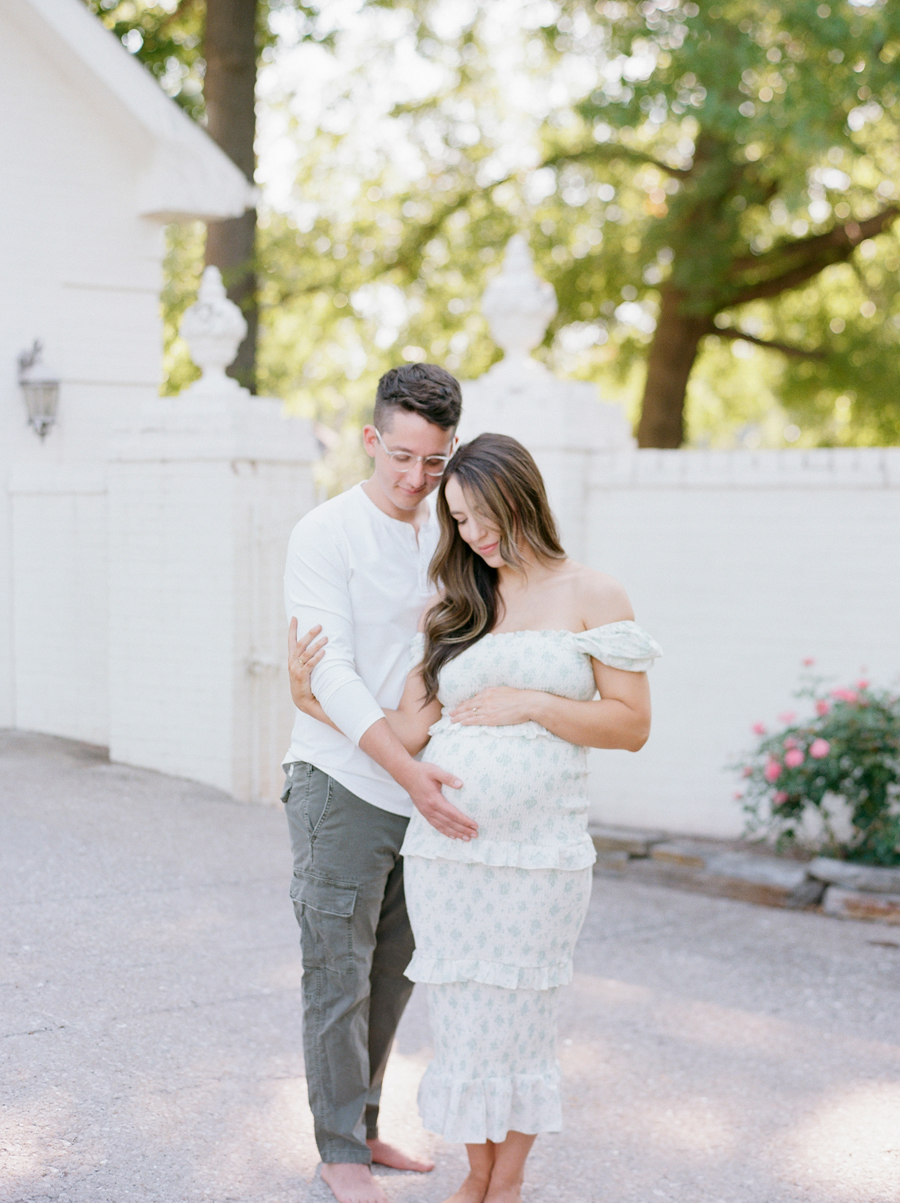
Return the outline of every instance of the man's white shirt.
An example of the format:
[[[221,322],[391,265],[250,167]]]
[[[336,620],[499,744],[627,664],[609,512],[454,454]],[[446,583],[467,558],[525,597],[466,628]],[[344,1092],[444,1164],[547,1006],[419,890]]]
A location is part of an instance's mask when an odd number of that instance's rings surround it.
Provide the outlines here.
[[[323,658],[313,671],[311,683],[316,697],[338,731],[297,711],[286,762],[303,761],[311,763],[362,799],[392,813],[407,815],[413,810],[408,796],[392,777],[358,747],[359,740],[373,723],[383,717],[383,708],[397,708],[408,672],[410,647],[423,609],[433,592],[427,573],[440,531],[432,504],[418,535],[412,523],[395,520],[376,507],[359,484],[307,513],[296,525],[289,541],[285,579],[285,602],[288,619],[298,618],[298,636],[320,623],[328,640]]]

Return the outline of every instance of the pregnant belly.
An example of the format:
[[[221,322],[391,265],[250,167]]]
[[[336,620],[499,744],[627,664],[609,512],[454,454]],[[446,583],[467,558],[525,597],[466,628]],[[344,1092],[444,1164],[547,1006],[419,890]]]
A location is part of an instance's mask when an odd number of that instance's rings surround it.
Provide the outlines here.
[[[456,774],[464,782],[461,790],[444,789],[448,798],[479,824],[479,834],[482,838],[538,843],[548,840],[576,838],[584,831],[587,812],[586,751],[562,740],[491,734],[493,728],[458,728],[434,734],[422,757]]]

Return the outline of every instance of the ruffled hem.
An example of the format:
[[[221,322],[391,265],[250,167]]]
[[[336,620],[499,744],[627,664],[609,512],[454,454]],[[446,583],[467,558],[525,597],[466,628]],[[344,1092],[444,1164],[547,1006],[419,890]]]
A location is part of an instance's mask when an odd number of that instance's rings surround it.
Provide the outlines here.
[[[526,966],[476,959],[453,959],[435,956],[416,951],[404,973],[409,980],[433,985],[439,985],[457,982],[473,982],[505,989],[546,990],[569,984],[573,976],[573,967],[571,959],[554,964],[539,966]]]
[[[561,1131],[562,1125],[559,1072],[529,1075],[523,1074],[497,1078],[459,1079],[435,1073],[429,1067],[422,1080],[418,1094],[419,1109],[424,1126],[449,1141],[460,1143],[483,1143],[488,1140],[500,1142],[512,1131],[533,1134]]]
[[[408,830],[401,849],[401,855],[408,857],[416,856],[429,860],[441,859],[456,862],[479,864],[494,867],[514,867],[528,869],[553,869],[575,871],[591,867],[596,862],[596,850],[588,834],[574,843],[543,844],[539,845],[478,838],[468,842],[447,838],[430,827],[417,826]]]

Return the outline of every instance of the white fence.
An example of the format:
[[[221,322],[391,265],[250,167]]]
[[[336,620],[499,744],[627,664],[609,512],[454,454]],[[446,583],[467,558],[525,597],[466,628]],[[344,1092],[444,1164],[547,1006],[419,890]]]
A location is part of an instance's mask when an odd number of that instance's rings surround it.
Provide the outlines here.
[[[752,745],[751,722],[772,722],[782,711],[803,709],[793,698],[803,658],[815,658],[815,670],[850,683],[863,673],[875,682],[889,683],[900,675],[900,449],[769,451],[765,452],[629,451],[592,457],[585,557],[592,566],[611,572],[627,586],[639,620],[659,639],[666,655],[651,672],[654,707],[653,735],[641,754],[594,752],[592,778],[595,817],[603,821],[728,836],[742,829],[741,804],[732,797],[739,784],[723,767]]]

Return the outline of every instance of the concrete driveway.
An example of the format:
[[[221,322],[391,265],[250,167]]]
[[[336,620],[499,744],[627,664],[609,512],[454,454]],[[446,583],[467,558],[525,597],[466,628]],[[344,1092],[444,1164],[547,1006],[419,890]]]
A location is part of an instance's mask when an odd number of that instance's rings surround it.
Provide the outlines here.
[[[278,810],[243,806],[207,787],[109,763],[97,749],[47,737],[0,731],[0,1057],[0,1198],[3,1202],[162,1203],[326,1203],[332,1196],[318,1179],[301,1053],[299,952],[288,890],[290,864],[284,820]],[[900,936],[897,930],[598,878],[562,1020],[566,1131],[537,1141],[524,1198],[569,1203],[898,1203],[900,1191]],[[439,1203],[462,1177],[465,1154],[422,1130],[414,1094],[430,1053],[424,999],[417,991],[402,1025],[388,1075],[383,1135],[438,1160],[428,1177],[384,1173],[386,1191],[397,1203]]]

